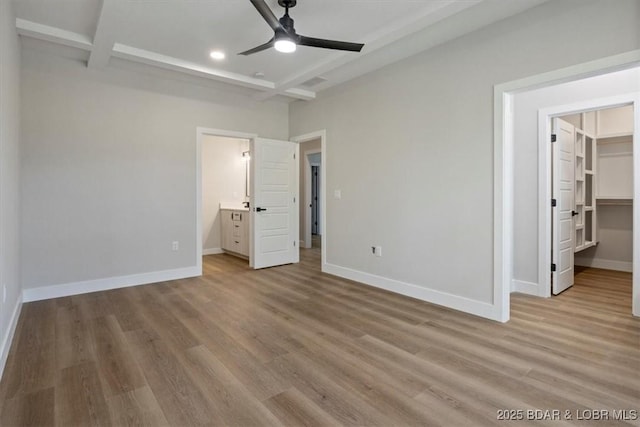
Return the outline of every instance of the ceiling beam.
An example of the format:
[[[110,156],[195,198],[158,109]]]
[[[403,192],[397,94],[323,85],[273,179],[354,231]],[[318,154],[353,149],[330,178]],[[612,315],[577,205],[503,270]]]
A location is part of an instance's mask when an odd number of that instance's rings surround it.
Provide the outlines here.
[[[117,0],[102,0],[100,12],[98,17],[96,29],[93,40],[93,47],[87,65],[90,68],[102,68],[107,66],[116,39],[119,10]]]
[[[477,4],[483,0],[469,0],[467,1],[459,1],[437,2],[420,13],[407,18],[390,23],[383,28],[363,38],[365,45],[363,51],[358,54],[343,52],[337,52],[330,55],[323,61],[300,71],[284,80],[277,83],[274,89],[256,95],[255,99],[264,100],[277,95],[310,79],[321,75],[379,50],[403,38],[422,30],[439,21]]]
[[[89,51],[94,47],[90,38],[84,35],[76,33],[18,18],[16,20],[16,28],[19,35],[25,36],[45,41]]]
[[[194,63],[125,45],[113,42],[111,33],[112,29],[105,27],[96,31],[95,42],[101,44],[100,48],[94,45],[89,37],[76,33],[22,19],[16,19],[16,26],[18,34],[36,39],[42,40],[91,52],[88,66],[93,68],[107,65],[111,56],[164,69],[180,72],[203,78],[251,88],[262,91],[272,90],[276,87],[274,82],[216,69],[205,67]],[[316,98],[316,92],[295,88],[289,88],[285,90],[280,90],[279,94],[295,99],[310,100]],[[112,27],[114,20],[108,17],[102,13],[98,27],[106,25]],[[111,7],[112,0],[106,0],[102,7]],[[106,24],[104,19],[108,19],[110,23]],[[113,10],[106,13],[111,14]]]
[[[255,78],[236,73],[205,67],[195,63],[145,50],[117,43],[113,47],[112,56],[128,60],[169,70],[176,71],[195,76],[223,82],[246,87],[263,91],[268,90],[273,90],[275,86],[274,82]],[[289,89],[280,93],[296,99],[310,100],[315,98],[315,92],[299,89]]]

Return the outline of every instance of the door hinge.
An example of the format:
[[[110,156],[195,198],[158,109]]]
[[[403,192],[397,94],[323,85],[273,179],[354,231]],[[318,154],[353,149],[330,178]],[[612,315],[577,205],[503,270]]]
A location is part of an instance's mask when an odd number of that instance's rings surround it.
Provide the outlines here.
[[[295,196],[293,199],[293,203],[296,203],[296,199]]]
[[[557,200],[555,199],[551,199],[551,207],[556,207],[557,205]]]
[[[557,264],[553,263],[551,265],[551,271],[554,272],[555,272],[557,268],[556,269],[556,265]]]
[[[294,240],[293,242],[293,246],[295,247],[296,246],[296,242]]]
[[[555,134],[551,134],[551,140],[552,144],[554,141],[555,143],[557,139],[557,135]]]
[[[294,152],[293,154],[293,158],[295,161],[296,157],[296,155]]]

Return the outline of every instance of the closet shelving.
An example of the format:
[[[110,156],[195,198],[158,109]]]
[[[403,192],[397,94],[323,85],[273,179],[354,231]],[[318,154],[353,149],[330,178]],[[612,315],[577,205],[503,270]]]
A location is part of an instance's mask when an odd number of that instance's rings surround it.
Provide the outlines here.
[[[633,111],[631,106],[598,111],[596,117],[598,133],[597,142],[599,147],[598,160],[603,171],[598,180],[598,192],[595,203],[600,206],[628,206],[633,205],[633,191],[632,186],[633,164]]]
[[[596,165],[595,159],[597,152],[596,138],[591,134],[587,133],[584,129],[576,128],[575,139],[575,253],[596,245],[596,218],[595,187]],[[581,123],[585,123],[587,119],[586,114],[582,114]]]

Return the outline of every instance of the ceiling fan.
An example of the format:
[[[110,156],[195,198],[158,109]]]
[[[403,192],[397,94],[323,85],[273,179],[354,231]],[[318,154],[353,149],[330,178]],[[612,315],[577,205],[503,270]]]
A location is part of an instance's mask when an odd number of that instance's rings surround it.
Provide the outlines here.
[[[298,35],[294,28],[294,21],[289,15],[289,9],[294,7],[297,3],[297,0],[278,0],[278,4],[285,9],[285,14],[278,20],[267,5],[264,0],[250,0],[254,6],[263,18],[274,31],[274,37],[266,43],[238,54],[247,56],[267,49],[273,47],[278,51],[288,53],[296,50],[297,45],[347,51],[360,52],[365,44],[322,39]]]

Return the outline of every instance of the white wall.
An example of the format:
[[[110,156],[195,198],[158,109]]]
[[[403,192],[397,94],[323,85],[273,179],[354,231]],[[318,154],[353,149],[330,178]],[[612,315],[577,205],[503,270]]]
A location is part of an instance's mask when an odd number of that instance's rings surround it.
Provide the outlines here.
[[[247,161],[242,157],[242,153],[249,150],[249,140],[206,135],[202,139],[202,206],[203,212],[202,216],[203,230],[202,241],[204,254],[221,253],[221,230],[220,203],[233,203],[240,206],[246,199],[246,171]]]
[[[324,92],[313,102],[291,104],[290,134],[297,135],[321,129],[327,130],[327,147],[324,159],[327,169],[327,253],[328,271],[390,289],[489,317],[494,315],[493,290],[493,85],[639,48],[640,1],[616,0],[616,8],[604,0],[549,1],[536,8]],[[382,257],[372,256],[370,246],[382,245]],[[336,189],[342,190],[342,199],[332,197]]]
[[[53,289],[77,289],[74,285],[123,283],[134,275],[196,266],[196,245],[201,245],[201,236],[196,235],[196,130],[198,126],[259,134],[265,137],[284,139],[288,138],[288,105],[280,102],[258,103],[241,94],[220,94],[203,86],[111,67],[103,70],[89,70],[82,62],[51,56],[26,47],[23,51],[22,85],[23,101],[22,211],[24,215],[21,230],[23,263],[22,270],[24,288],[30,299],[45,295],[54,284],[73,284]],[[180,241],[180,251],[171,251],[171,241]],[[217,102],[217,97],[224,97],[225,105]]]
[[[543,281],[538,276],[538,203],[538,110],[542,108],[560,106],[593,99],[608,97],[640,90],[640,70],[636,69],[595,77],[574,82],[516,94],[514,98],[514,127],[515,131],[514,166],[515,173],[514,196],[514,280],[528,283],[533,286],[537,286]]]
[[[20,120],[20,56],[18,36],[15,31],[15,16],[11,8],[11,2],[2,0],[0,4],[0,379],[3,371],[22,300],[20,280],[19,255],[20,242],[18,233],[20,220],[19,212],[20,202],[19,182]],[[7,298],[2,298],[5,291]]]

